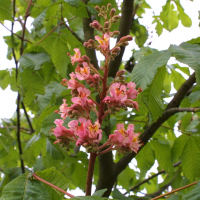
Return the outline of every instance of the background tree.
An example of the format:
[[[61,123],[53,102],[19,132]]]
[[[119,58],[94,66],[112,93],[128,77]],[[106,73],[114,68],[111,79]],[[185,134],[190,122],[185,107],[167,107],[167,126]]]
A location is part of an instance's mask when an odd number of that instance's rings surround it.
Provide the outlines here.
[[[136,131],[142,133],[140,139],[143,144],[138,154],[132,153],[124,155],[111,152],[101,155],[95,164],[94,179],[95,190],[108,189],[103,191],[104,198],[111,196],[116,199],[138,199],[139,192],[146,189],[143,199],[147,199],[155,197],[166,191],[170,185],[173,189],[181,187],[198,180],[200,176],[200,141],[199,128],[200,93],[199,89],[200,77],[199,38],[185,42],[178,46],[172,45],[164,51],[159,51],[144,44],[148,38],[148,32],[144,26],[140,24],[138,19],[144,13],[146,8],[152,8],[144,1],[125,0],[119,5],[113,0],[77,0],[73,1],[69,0],[31,0],[27,1],[9,0],[0,0],[0,20],[3,27],[5,19],[12,21],[12,27],[7,27],[12,35],[3,37],[8,47],[7,59],[14,59],[15,68],[0,71],[0,85],[3,90],[9,85],[13,91],[18,91],[17,104],[17,110],[13,118],[2,120],[0,130],[0,154],[1,178],[0,191],[2,195],[1,199],[25,198],[32,197],[36,199],[60,199],[64,198],[61,194],[56,192],[42,183],[34,180],[24,172],[39,172],[40,177],[64,189],[68,188],[72,190],[78,187],[84,191],[86,186],[86,181],[88,162],[87,153],[74,147],[74,151],[67,151],[58,145],[54,145],[55,138],[50,132],[58,115],[54,111],[58,109],[64,98],[70,103],[71,96],[69,91],[59,83],[64,78],[69,78],[69,74],[76,69],[71,64],[67,52],[73,54],[74,47],[81,49],[82,54],[86,54],[97,70],[101,66],[94,49],[84,49],[83,43],[93,38],[97,33],[89,25],[94,18],[100,20],[93,6],[97,5],[102,6],[111,3],[118,13],[122,13],[120,22],[113,27],[112,31],[119,30],[120,34],[117,39],[129,34],[133,36],[140,50],[133,50],[133,56],[127,61],[122,62],[125,46],[114,61],[110,62],[109,71],[110,82],[119,69],[127,69],[126,80],[136,82],[137,88],[142,87],[144,91],[136,98],[140,106],[138,111],[129,109],[125,113],[122,109],[118,115],[110,115],[103,125],[103,137],[102,142],[106,141],[108,136],[112,133],[116,124],[120,122],[134,123]],[[179,20],[186,27],[191,27],[191,20],[185,12],[179,1],[167,0],[159,16],[154,16],[154,21],[158,35],[162,34],[163,29],[170,31],[178,27]],[[196,189],[187,188],[169,198],[176,199],[182,198],[189,199],[199,194],[197,184]],[[159,161],[158,173],[152,172],[150,177],[145,179],[147,172],[154,164],[155,160]],[[181,63],[185,63],[187,68],[178,63],[166,65],[171,56]],[[32,18],[34,29],[28,30],[26,26],[28,18]],[[20,23],[22,28],[17,32],[13,32],[16,23]],[[135,158],[138,162],[133,170],[130,164]],[[177,137],[174,130],[176,125],[181,135]],[[164,181],[159,184],[157,179],[160,174]],[[166,97],[172,97],[171,102],[166,102]],[[176,93],[171,93],[173,84]],[[32,195],[32,191],[38,191]],[[30,110],[32,115],[27,114]],[[68,117],[65,123],[69,122]],[[122,193],[126,194],[126,198]]]

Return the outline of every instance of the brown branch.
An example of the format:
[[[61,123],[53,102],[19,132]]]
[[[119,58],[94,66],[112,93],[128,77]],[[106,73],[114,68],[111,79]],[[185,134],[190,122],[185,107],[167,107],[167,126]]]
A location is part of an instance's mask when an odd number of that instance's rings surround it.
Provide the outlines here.
[[[192,74],[182,85],[175,95],[174,97],[168,105],[167,109],[162,115],[162,116],[157,119],[157,121],[152,124],[148,127],[146,129],[143,133],[140,138],[143,144],[145,144],[138,150],[140,151],[145,145],[148,141],[162,124],[173,115],[180,110],[171,110],[169,109],[171,108],[175,109],[172,107],[178,107],[186,94],[187,94],[188,90],[192,87],[196,80],[195,78],[195,74]],[[124,169],[125,169],[128,164],[136,155],[135,151],[121,158],[116,165],[116,169],[115,173],[117,177]],[[168,109],[170,110],[168,111],[167,111]]]
[[[23,102],[21,102],[22,107],[24,111],[24,113],[25,115],[30,128],[31,134],[35,132],[35,130],[34,130],[30,119],[26,110],[25,106]]]
[[[153,193],[149,194],[146,194],[145,197],[156,197],[157,196],[167,189],[172,183],[178,174],[180,170],[177,170],[175,174],[171,180],[171,181],[166,184],[157,191]]]
[[[134,0],[124,0],[123,2],[122,13],[122,17],[121,17],[119,29],[120,33],[117,38],[117,42],[119,41],[121,37],[128,35],[130,31],[132,22],[133,20],[134,4]],[[115,60],[110,62],[109,69],[109,77],[113,77],[114,78],[116,74],[119,69],[122,59],[125,49],[126,48],[122,46],[119,54],[115,59]]]
[[[84,42],[72,29],[68,26],[64,20],[63,18],[64,25],[66,26],[66,27],[72,34],[73,35],[75,36],[77,40],[83,44]]]
[[[200,181],[197,181],[192,183],[177,189],[171,190],[173,191],[164,194],[156,197],[150,200],[157,200],[158,199],[166,196],[172,194],[176,192],[184,189],[194,185],[198,183]]]
[[[84,18],[82,19],[83,25],[84,36],[84,40],[87,41],[90,39],[94,39],[94,29],[89,26],[90,23],[92,22],[91,17],[91,16],[88,10],[87,11],[89,18]],[[91,49],[85,48],[86,54],[90,59],[91,62],[96,69],[99,69],[97,57],[96,58],[96,53],[94,49]],[[84,3],[87,4],[89,0],[80,0]]]
[[[147,182],[150,182],[148,181],[154,178],[154,177],[158,177],[157,176],[166,172],[165,170],[162,170],[157,173],[153,175],[146,179],[145,179],[137,184],[131,188],[130,187],[129,191],[125,192],[124,195],[128,194],[130,191],[133,191],[143,184]],[[181,161],[180,161],[176,163],[172,166],[176,167],[180,165],[181,163]]]

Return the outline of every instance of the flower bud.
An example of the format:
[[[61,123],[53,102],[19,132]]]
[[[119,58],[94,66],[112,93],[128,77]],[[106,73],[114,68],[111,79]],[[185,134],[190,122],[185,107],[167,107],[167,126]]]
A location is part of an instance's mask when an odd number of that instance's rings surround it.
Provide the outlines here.
[[[88,64],[90,62],[90,58],[88,56],[84,55],[82,57],[83,61],[87,62]]]
[[[121,45],[123,46],[127,46],[128,44],[128,42],[122,42]]]
[[[111,50],[112,54],[116,54],[120,52],[121,48],[119,47],[115,47]]]
[[[105,11],[106,9],[105,5],[104,7],[103,5],[101,8],[102,11]]]
[[[119,39],[121,40],[118,42],[125,42],[133,40],[132,36],[128,35],[126,36],[125,36]]]
[[[110,22],[108,21],[107,20],[104,24],[104,28],[109,28]]]
[[[113,7],[110,11],[110,16],[111,18],[114,17],[115,13],[116,13],[116,9],[114,8]]]
[[[84,44],[84,47],[88,48],[89,44],[89,42],[84,42],[83,46]]]
[[[112,6],[111,3],[108,3],[107,8],[108,11],[111,7]]]
[[[98,12],[102,11],[101,10],[99,6],[95,6],[95,10]]]
[[[92,77],[96,80],[94,81],[99,81],[100,80],[100,76],[97,74],[96,74]]]
[[[116,73],[116,77],[119,77],[125,74],[126,71],[125,70],[121,70]]]
[[[92,39],[89,39],[88,42],[91,46],[91,44],[94,45],[95,43],[96,42]]]
[[[116,35],[116,36],[120,34],[120,32],[118,31],[112,31],[114,32],[110,32],[110,37],[112,37]]]
[[[112,20],[113,23],[117,23],[118,21],[121,17],[122,16],[117,15],[113,17]]]

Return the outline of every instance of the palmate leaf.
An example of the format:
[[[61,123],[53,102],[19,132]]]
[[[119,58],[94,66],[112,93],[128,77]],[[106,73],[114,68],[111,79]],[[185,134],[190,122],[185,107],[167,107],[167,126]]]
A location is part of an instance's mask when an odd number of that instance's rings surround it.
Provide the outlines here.
[[[12,1],[10,0],[1,0],[0,3],[0,21],[8,20],[13,21],[12,16],[11,18],[12,14],[12,3],[11,5]]]
[[[134,68],[131,75],[131,81],[135,82],[137,86],[138,87],[142,87],[143,91],[144,90],[146,89],[148,85],[150,85],[153,80],[154,77],[157,72],[157,69],[167,64],[168,61],[171,55],[172,54],[168,51],[162,51],[158,52],[155,52],[150,55],[145,56],[141,58]]]
[[[2,193],[2,198],[1,196],[0,200],[19,200],[26,199],[33,200],[37,199],[38,200],[42,200],[46,199],[51,200],[51,197],[48,191],[42,182],[36,181],[32,179],[29,178],[30,176],[29,172],[19,176],[15,179],[13,180],[5,186]]]
[[[182,164],[183,173],[184,173],[186,177],[192,181],[193,181],[197,178],[200,178],[200,150],[197,145],[194,138],[192,136],[188,136],[187,135],[188,139],[186,143],[181,156]]]
[[[161,95],[163,86],[163,82],[165,75],[166,72],[165,67],[159,69],[151,84],[142,94],[142,98],[146,106],[148,107],[153,118],[153,121],[155,121],[162,115],[164,108],[163,99],[162,101]]]
[[[198,86],[200,83],[200,55],[199,57],[200,51],[200,46],[196,44],[182,43],[182,44],[178,46],[174,45],[171,45],[169,49],[169,50],[173,52],[173,54],[178,61],[186,64],[192,68],[195,72],[196,79]]]
[[[41,65],[45,62],[49,62],[50,60],[50,56],[46,53],[25,53],[27,54],[23,54],[20,58],[19,61],[22,66],[26,68],[33,68],[33,66],[35,70],[39,70]]]

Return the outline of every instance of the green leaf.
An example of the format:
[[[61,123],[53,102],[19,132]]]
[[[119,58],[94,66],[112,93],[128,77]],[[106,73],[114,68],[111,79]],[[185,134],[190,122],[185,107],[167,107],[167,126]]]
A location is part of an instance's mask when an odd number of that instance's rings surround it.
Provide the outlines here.
[[[150,55],[145,56],[141,58],[134,68],[131,75],[131,81],[135,82],[137,86],[138,87],[142,87],[143,91],[144,90],[152,83],[154,77],[157,72],[157,69],[161,67],[166,65],[171,55],[172,54],[168,51],[161,51],[159,52],[155,52]]]
[[[163,26],[166,30],[171,31],[176,28],[178,27],[179,18],[178,17],[178,12],[174,10],[175,7],[174,6],[171,2],[170,4],[171,1],[167,1],[167,3],[162,7],[163,9],[161,13],[160,14],[160,18],[164,24],[163,25]]]
[[[32,103],[33,99],[35,98],[35,94],[43,94],[44,92],[44,85],[42,80],[40,76],[37,72],[30,69],[23,69],[23,71],[19,74],[20,82],[22,86],[22,90],[24,95],[25,95],[24,101],[28,104]]]
[[[20,58],[19,61],[22,66],[26,68],[33,68],[33,66],[35,70],[39,70],[41,65],[45,62],[49,62],[50,60],[50,58],[48,54],[46,53],[25,53],[27,54],[23,54]]]
[[[146,173],[153,165],[155,160],[155,156],[154,152],[151,147],[150,143],[148,142],[136,156],[136,158],[138,165],[137,165],[140,169],[141,173],[140,171],[140,177],[144,177]]]
[[[154,150],[156,157],[156,158],[158,161],[159,166],[163,169],[167,171],[169,173],[173,172],[173,167],[171,159],[171,148],[168,142],[166,141],[168,140],[153,140],[150,143],[153,150]]]
[[[69,187],[70,181],[62,174],[58,171],[52,168],[48,169],[47,169],[43,171],[36,172],[36,173],[38,176],[46,181],[47,181],[56,186],[64,190],[68,190],[66,189]],[[50,190],[55,190],[60,196],[64,196],[64,194],[57,190],[47,185],[49,191]]]
[[[148,32],[146,28],[144,27],[146,26],[140,25],[138,20],[134,20],[131,30],[132,32],[135,36],[135,40],[136,44],[140,47],[142,47],[148,38]]]
[[[194,138],[191,136],[187,136],[188,138],[184,148],[181,156],[182,164],[183,173],[184,173],[186,177],[192,181],[196,180],[195,179],[200,177],[200,150],[197,145]]]
[[[192,23],[192,21],[189,16],[185,13],[183,7],[181,6],[179,1],[174,1],[177,7],[179,14],[182,25],[186,27],[191,27]]]
[[[155,76],[153,81],[149,87],[142,93],[142,98],[146,106],[148,107],[153,118],[153,121],[156,121],[162,114],[164,109],[164,105],[163,101],[161,97],[161,95],[163,88],[163,83],[166,71],[165,67],[161,68],[160,68]]]
[[[104,193],[104,192],[108,190],[106,189],[102,189],[100,190],[99,190],[92,194],[94,195],[91,196],[100,196],[101,197]]]
[[[193,103],[199,100],[200,98],[200,90],[193,92],[189,95],[189,99],[190,103]]]
[[[171,80],[173,81],[174,87],[177,91],[178,91],[181,86],[185,81],[185,78],[178,72],[174,70],[171,70]]]
[[[10,83],[11,78],[10,77],[10,72],[7,70],[0,70],[0,88],[1,86],[2,90],[5,90],[8,86]]]
[[[34,20],[32,23],[33,25],[36,29],[37,30],[41,29],[43,26],[43,21],[44,21],[47,9],[47,8],[41,12]]]
[[[180,157],[182,154],[184,148],[188,139],[188,136],[184,134],[183,134],[177,138],[174,142],[173,146],[171,150],[171,154],[173,158],[174,161],[179,158],[180,158]]]
[[[79,17],[83,17],[87,18],[88,16],[86,8],[86,6],[83,2],[79,1],[79,7],[75,7],[70,5],[68,2],[68,0],[63,0],[67,2],[63,2],[63,13],[65,16],[65,12],[70,13],[74,15]]]
[[[19,176],[15,179],[6,185],[3,190],[1,200],[19,200],[26,199],[33,200],[37,199],[38,200],[51,199],[51,196],[50,196],[48,191],[44,185],[40,182],[29,178],[30,176],[29,172],[24,174]]]
[[[70,62],[70,59],[68,55],[67,57],[67,54],[69,51],[67,46],[62,40],[61,36],[58,36],[55,41],[52,48],[53,48],[52,53],[52,60],[57,70],[62,76],[63,77],[67,76],[66,75],[67,66]]]
[[[183,194],[183,198],[182,196],[183,200],[199,200],[200,198],[200,181],[196,184],[195,188],[186,194],[184,196]]]
[[[114,190],[112,194],[113,198],[119,200],[134,200],[130,197],[125,197],[119,190],[115,189]]]
[[[63,160],[64,158],[63,154],[61,152],[58,148],[58,144],[52,144],[51,140],[50,142],[50,139],[47,138],[46,141],[46,151],[48,152],[52,159],[57,160]]]
[[[81,189],[84,190],[86,188],[87,172],[87,171],[83,165],[79,163],[76,163],[75,166],[75,170],[71,178],[73,183]]]
[[[169,50],[173,52],[173,54],[178,61],[184,63],[188,65],[193,69],[194,69],[196,73],[195,72],[196,79],[198,86],[200,83],[200,56],[199,58],[200,50],[200,46],[196,44],[182,43],[182,44],[178,46],[174,45],[171,45],[169,49]]]
[[[12,1],[10,0],[1,0],[0,3],[0,21],[8,20],[13,21],[12,16]]]

